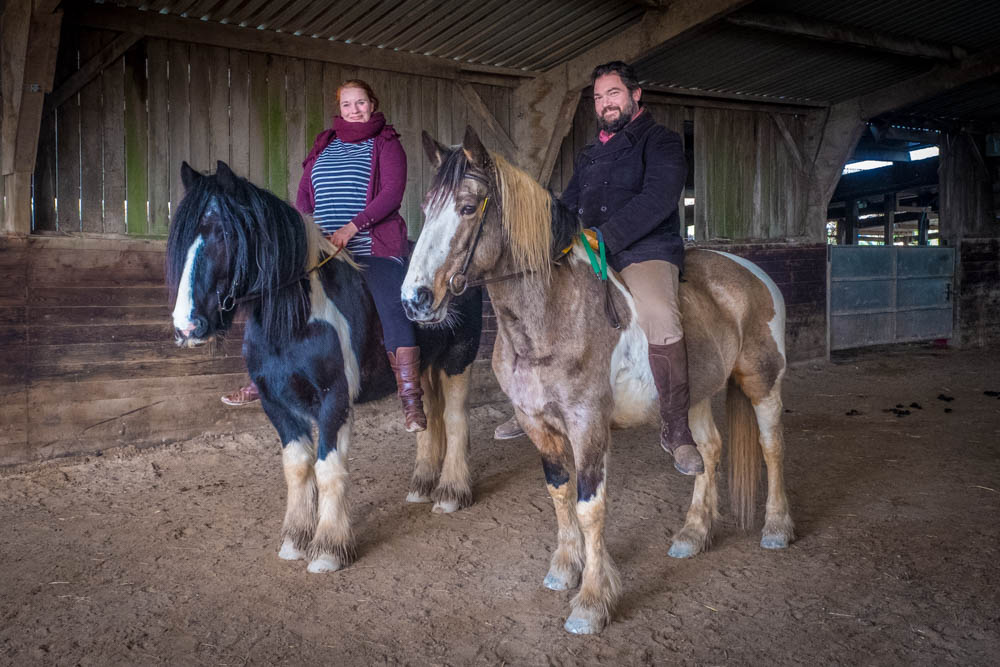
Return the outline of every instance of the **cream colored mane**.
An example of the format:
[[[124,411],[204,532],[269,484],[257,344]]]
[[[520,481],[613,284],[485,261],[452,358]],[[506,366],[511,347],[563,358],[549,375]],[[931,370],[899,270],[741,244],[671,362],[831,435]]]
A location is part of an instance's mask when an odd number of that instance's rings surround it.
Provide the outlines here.
[[[552,256],[551,195],[524,171],[514,166],[502,157],[491,153],[491,157],[496,167],[502,206],[502,227],[518,270],[540,274],[542,280],[547,280],[551,272]]]

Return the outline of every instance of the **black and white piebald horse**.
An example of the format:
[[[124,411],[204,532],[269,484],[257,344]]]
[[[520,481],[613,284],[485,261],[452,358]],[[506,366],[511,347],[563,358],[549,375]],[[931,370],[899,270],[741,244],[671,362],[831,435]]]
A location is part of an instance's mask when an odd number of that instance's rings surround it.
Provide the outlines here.
[[[233,173],[221,160],[214,175],[203,176],[184,163],[180,169],[186,193],[174,216],[167,247],[167,278],[178,345],[189,346],[201,344],[230,328],[237,304],[248,310],[243,350],[250,375],[260,389],[262,405],[280,437],[288,496],[279,557],[290,560],[309,559],[309,572],[338,571],[355,557],[347,497],[348,451],[351,442],[353,404],[386,396],[396,391],[396,383],[383,348],[381,324],[356,264],[344,253],[337,255],[316,224],[304,220],[291,206]],[[453,305],[447,327],[418,328],[428,429],[418,434],[417,459],[407,499],[411,502],[434,502],[435,512],[451,512],[472,503],[468,464],[467,401],[471,364],[477,354],[481,328],[482,291],[472,291]],[[318,441],[313,442],[312,425],[318,426]]]

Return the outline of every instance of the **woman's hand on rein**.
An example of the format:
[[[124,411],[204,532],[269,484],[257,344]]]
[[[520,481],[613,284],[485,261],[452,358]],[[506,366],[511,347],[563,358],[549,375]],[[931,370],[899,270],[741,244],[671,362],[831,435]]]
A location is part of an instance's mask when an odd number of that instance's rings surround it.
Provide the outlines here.
[[[357,234],[358,229],[354,223],[349,223],[338,230],[328,238],[330,241],[337,249],[345,247],[350,240]]]

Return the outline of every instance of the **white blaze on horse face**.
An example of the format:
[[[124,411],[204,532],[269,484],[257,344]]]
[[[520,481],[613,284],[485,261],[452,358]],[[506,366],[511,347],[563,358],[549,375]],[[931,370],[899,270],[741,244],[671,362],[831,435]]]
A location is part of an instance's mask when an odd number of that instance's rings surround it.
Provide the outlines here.
[[[322,321],[332,325],[337,334],[344,363],[344,370],[348,384],[350,396],[353,401],[358,396],[360,389],[360,368],[357,356],[351,344],[351,328],[346,318],[337,307],[327,296],[318,277],[314,273],[310,275],[311,299],[311,308],[310,321]]]
[[[783,297],[780,290],[770,277],[757,265],[741,257],[729,253],[712,250],[715,252],[728,258],[746,268],[768,288],[775,311],[775,314],[768,323],[771,334],[782,356],[785,357],[785,307]]]
[[[421,287],[433,288],[435,274],[447,260],[452,242],[462,221],[455,208],[456,204],[454,196],[449,196],[437,212],[428,216],[411,256],[409,267],[401,289],[401,297],[403,301],[414,301],[417,297],[417,289]]]
[[[188,333],[194,329],[193,317],[194,313],[193,276],[194,267],[199,251],[204,245],[204,238],[200,234],[189,248],[177,292],[177,298],[172,316],[174,327],[181,332]]]

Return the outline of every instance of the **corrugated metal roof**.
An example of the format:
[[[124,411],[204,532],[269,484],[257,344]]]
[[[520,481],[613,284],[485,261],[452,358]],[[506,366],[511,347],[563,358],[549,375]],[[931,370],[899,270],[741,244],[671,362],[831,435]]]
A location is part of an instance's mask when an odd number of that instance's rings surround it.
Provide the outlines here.
[[[646,7],[634,0],[435,0],[105,0],[109,4],[198,19],[390,49],[473,64],[542,72],[574,57],[639,21]],[[905,56],[867,48],[738,25],[722,20],[673,40],[636,64],[644,83],[669,88],[791,103],[827,104],[874,92],[927,71],[936,64],[931,58]],[[757,15],[796,15],[815,21],[878,32],[944,46],[958,46],[971,53],[996,46],[1000,14],[1000,0],[756,0],[745,7]],[[953,92],[936,103],[935,114],[958,113],[996,118],[997,82]]]
[[[893,113],[893,116],[910,115],[926,118],[952,120],[969,120],[996,123],[1000,122],[1000,75],[991,77],[970,83]]]
[[[758,0],[753,5],[754,11],[771,11],[796,14],[833,23],[864,28],[881,32],[962,47],[972,51],[990,48],[998,45],[997,29],[1000,24],[1000,2],[994,0]]]
[[[478,64],[541,71],[564,62],[640,19],[645,8],[627,0],[523,0],[515,5],[508,0],[368,0],[335,0],[331,2],[304,0],[277,2],[270,0],[183,0],[152,2],[141,0],[125,0],[115,4],[161,13],[378,47]]]
[[[916,75],[930,68],[931,64],[924,60],[878,53],[871,50],[754,30],[727,24],[717,24],[710,29],[671,43],[636,64],[637,74],[647,84],[678,87],[711,92],[769,97],[777,101],[832,103],[862,94]]]

